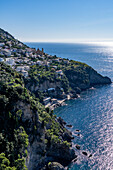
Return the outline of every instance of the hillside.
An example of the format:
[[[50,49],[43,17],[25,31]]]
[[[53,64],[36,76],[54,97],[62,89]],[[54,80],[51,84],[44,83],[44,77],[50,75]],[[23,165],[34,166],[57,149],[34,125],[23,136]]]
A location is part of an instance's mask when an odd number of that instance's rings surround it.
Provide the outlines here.
[[[19,48],[17,49],[22,48],[26,48],[27,46],[21,42],[15,39],[12,35],[0,28],[0,43],[4,43],[6,45],[3,47],[7,47],[6,46],[10,48],[10,47],[15,48]]]
[[[0,30],[0,169],[3,170],[7,168],[20,170],[21,169],[27,169],[31,170],[40,169],[49,169],[51,162],[60,162],[63,166],[67,166],[71,161],[77,157],[71,143],[73,137],[70,131],[65,128],[65,123],[61,118],[57,118],[53,113],[53,109],[58,106],[64,104],[64,101],[71,98],[75,98],[81,91],[98,84],[107,84],[111,83],[110,78],[104,77],[99,74],[92,68],[86,64],[58,57],[45,54],[43,50],[35,49],[30,48],[25,45],[14,38],[13,36],[1,29]]]
[[[91,87],[92,86],[99,84],[108,84],[112,82],[109,78],[99,75],[95,70],[84,63],[78,62],[72,60],[64,59],[44,53],[44,50],[34,49],[28,47],[22,43],[17,40],[12,36],[6,32],[2,30],[0,30],[1,43],[0,44],[0,61],[1,61],[9,65],[14,69],[19,72],[24,76],[24,80],[26,88],[30,90],[31,92],[35,94],[35,96],[39,98],[41,103],[50,108],[51,110],[58,106],[62,104],[62,101],[64,101],[68,99],[77,97],[77,93],[80,93],[81,91]]]
[[[70,143],[72,138],[71,133],[67,131],[63,125],[59,124],[58,119],[50,111],[45,109],[43,105],[34,97],[30,93],[25,87],[24,84],[23,79],[21,75],[14,71],[8,66],[2,63],[0,65],[0,111],[0,151],[0,160],[3,159],[0,165],[3,169],[9,165],[10,166],[19,169],[23,168],[25,165],[25,159],[28,169],[34,169],[40,167],[40,168],[48,162],[48,160],[52,161],[56,161],[56,160],[60,161],[60,158],[64,162],[70,162],[75,156],[74,150],[70,149],[71,144]],[[3,160],[7,161],[2,165]],[[59,157],[59,152],[63,153]],[[67,137],[64,135],[67,134]]]

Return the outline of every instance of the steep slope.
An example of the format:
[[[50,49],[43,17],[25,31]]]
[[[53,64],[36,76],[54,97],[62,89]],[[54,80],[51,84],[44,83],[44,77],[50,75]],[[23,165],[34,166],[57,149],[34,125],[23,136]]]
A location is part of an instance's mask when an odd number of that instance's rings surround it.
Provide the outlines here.
[[[65,166],[69,164],[76,156],[74,151],[71,147],[72,134],[64,126],[65,122],[61,118],[57,118],[49,108],[52,105],[59,106],[58,101],[66,100],[70,95],[70,99],[71,98],[77,97],[77,94],[93,85],[102,84],[107,84],[111,83],[110,78],[104,77],[96,72],[94,69],[83,63],[78,62],[70,60],[60,58],[46,54],[42,51],[30,48],[14,38],[14,37],[4,30],[0,29],[0,169],[4,170],[6,167],[10,169],[14,169],[14,168],[18,170],[27,168],[31,170],[46,168],[47,170],[49,162],[58,162]],[[49,106],[48,103],[48,99],[49,101]]]
[[[25,165],[25,161],[29,170],[36,169],[40,169],[50,161],[57,161],[63,164],[67,164],[76,157],[74,150],[70,148],[72,136],[70,132],[66,130],[64,126],[58,122],[57,118],[53,114],[53,113],[48,110],[46,111],[43,105],[40,104],[37,99],[30,95],[29,91],[25,88],[22,76],[18,73],[13,70],[8,66],[0,62],[0,156],[1,160],[0,164],[1,170],[8,166],[13,167],[17,169],[24,169]],[[4,163],[4,159],[8,161]],[[67,137],[64,135],[67,134]]]
[[[0,28],[0,43],[5,43],[9,48],[11,44],[13,48],[21,48],[19,47],[23,48],[22,47],[24,48],[28,47],[26,45],[21,42],[17,40],[10,34],[6,31],[4,31],[4,30]]]
[[[76,89],[77,87],[81,89],[82,90],[84,90],[90,88],[91,86],[105,84],[109,84],[111,83],[111,79],[107,77],[104,77],[98,73],[91,67],[84,63],[76,62],[77,61],[72,61],[73,65],[69,66],[67,66],[64,70],[64,72],[66,76],[68,79],[69,83],[73,90],[74,88]]]

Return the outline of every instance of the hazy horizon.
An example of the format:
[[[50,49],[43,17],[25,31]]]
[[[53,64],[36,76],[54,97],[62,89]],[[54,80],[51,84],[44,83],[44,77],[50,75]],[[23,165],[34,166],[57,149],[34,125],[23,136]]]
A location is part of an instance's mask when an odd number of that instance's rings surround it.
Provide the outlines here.
[[[52,44],[53,43],[59,44],[61,43],[62,44],[84,44],[91,45],[100,46],[113,47],[113,40],[109,41],[105,41],[107,40],[103,41],[83,41],[69,42],[59,42],[61,41],[57,42],[55,42],[49,41],[51,42],[47,41],[49,42],[43,41],[35,41],[37,42],[29,41],[24,42],[26,41],[22,42],[24,43],[41,43],[39,44],[43,43],[42,44],[46,43],[50,44],[48,43]]]

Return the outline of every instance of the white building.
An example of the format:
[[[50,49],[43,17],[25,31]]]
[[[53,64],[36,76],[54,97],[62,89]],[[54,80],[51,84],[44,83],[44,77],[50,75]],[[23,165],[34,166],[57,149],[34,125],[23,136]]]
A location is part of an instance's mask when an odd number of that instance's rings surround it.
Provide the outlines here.
[[[18,46],[21,47],[23,46],[22,43],[19,43]]]
[[[55,91],[55,88],[49,88],[48,91]]]
[[[29,71],[30,67],[28,66],[24,66],[24,70]]]
[[[63,60],[65,64],[69,64],[69,60]]]
[[[28,76],[28,72],[26,71],[22,71],[21,73],[25,76],[23,77],[27,77]]]
[[[20,72],[24,71],[24,67],[22,66],[18,66],[16,69],[16,71]]]
[[[43,62],[39,60],[35,63],[38,64],[40,66],[41,66]]]
[[[63,71],[61,70],[57,70],[56,73],[62,75],[63,73]]]
[[[53,66],[53,68],[57,69],[57,66]]]
[[[13,65],[15,65],[15,60],[12,58],[6,58],[6,62],[5,63],[12,66]]]
[[[6,44],[7,44],[11,47],[12,46],[12,42],[11,41],[7,41]]]
[[[28,75],[28,71],[26,70],[29,70],[29,66],[18,66],[16,69],[16,71],[21,73],[25,76],[23,77],[27,77]]]
[[[46,105],[50,103],[51,99],[50,97],[46,98],[43,99],[44,105]]]
[[[0,43],[0,47],[3,47],[5,44],[6,43]]]
[[[3,49],[2,51],[4,55],[9,56],[11,56],[11,51],[8,49]]]
[[[16,69],[16,71],[21,72],[27,71],[31,68],[28,66],[18,66]]]
[[[4,59],[2,58],[0,58],[0,62],[4,62]]]

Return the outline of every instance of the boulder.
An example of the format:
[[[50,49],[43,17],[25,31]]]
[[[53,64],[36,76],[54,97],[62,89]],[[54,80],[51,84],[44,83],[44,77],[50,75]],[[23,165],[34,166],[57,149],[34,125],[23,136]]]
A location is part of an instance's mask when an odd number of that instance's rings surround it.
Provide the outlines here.
[[[79,151],[80,149],[80,145],[77,144],[76,147]]]
[[[82,153],[86,156],[87,156],[87,152],[83,151]]]
[[[77,156],[76,158],[71,162],[76,162],[77,160]]]
[[[72,92],[71,94],[70,92],[70,97],[73,99],[78,97],[76,93],[77,92]]]
[[[65,125],[70,128],[73,126],[71,125]]]
[[[48,149],[47,153],[46,153],[48,160],[52,162],[56,161],[62,164],[63,166],[67,166],[73,159],[77,158],[77,154],[76,156],[74,149],[70,148],[69,146],[64,143],[60,143],[58,144],[57,142],[57,146],[54,142],[53,145],[52,143]]]
[[[80,132],[80,130],[78,129],[76,129],[76,132]]]
[[[91,155],[90,153],[89,158],[92,157],[92,153]]]
[[[57,120],[62,126],[67,124],[66,123],[61,117],[60,117],[58,117]]]
[[[67,130],[67,131],[63,133],[63,139],[69,142],[71,142],[72,138],[73,139],[75,138],[73,137],[71,132]]]
[[[48,170],[65,170],[65,169],[60,163],[56,162],[49,162],[48,165]]]
[[[80,134],[77,134],[77,136],[80,136]]]

